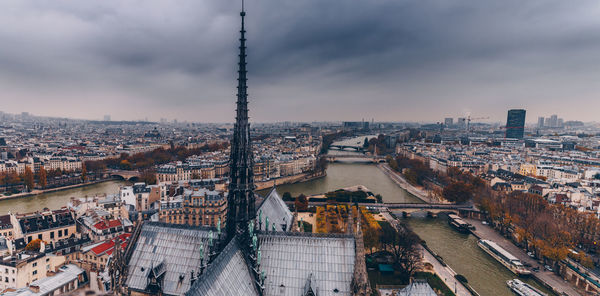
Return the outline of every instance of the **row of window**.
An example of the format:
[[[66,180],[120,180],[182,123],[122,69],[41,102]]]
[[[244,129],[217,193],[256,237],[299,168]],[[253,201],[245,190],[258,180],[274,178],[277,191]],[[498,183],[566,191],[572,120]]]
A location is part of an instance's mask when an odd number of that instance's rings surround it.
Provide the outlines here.
[[[63,237],[63,230],[58,230],[57,235],[58,239],[59,238]],[[54,239],[55,237],[55,231],[51,231],[50,234],[50,239]],[[69,231],[68,229],[64,229],[64,237],[68,237],[69,233]],[[33,238],[32,236],[28,236],[28,242],[30,242],[34,239]],[[38,234],[36,238],[42,240],[42,234]]]

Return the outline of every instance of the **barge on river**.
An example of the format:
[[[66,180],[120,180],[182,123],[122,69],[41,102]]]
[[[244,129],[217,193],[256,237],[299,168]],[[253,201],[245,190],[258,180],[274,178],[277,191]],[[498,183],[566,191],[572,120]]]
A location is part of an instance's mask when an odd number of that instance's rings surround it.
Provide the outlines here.
[[[548,295],[544,293],[535,288],[528,284],[518,279],[508,280],[507,283],[508,287],[516,294],[520,296],[546,296]]]
[[[448,217],[448,221],[449,225],[458,231],[462,233],[470,233],[471,230],[475,230],[475,227],[461,219],[458,215],[453,214],[449,214]]]
[[[498,245],[494,242],[490,240],[481,239],[478,243],[479,247],[482,249],[495,259],[506,267],[511,271],[516,274],[520,276],[527,276],[532,273],[522,264],[520,260],[510,253]]]

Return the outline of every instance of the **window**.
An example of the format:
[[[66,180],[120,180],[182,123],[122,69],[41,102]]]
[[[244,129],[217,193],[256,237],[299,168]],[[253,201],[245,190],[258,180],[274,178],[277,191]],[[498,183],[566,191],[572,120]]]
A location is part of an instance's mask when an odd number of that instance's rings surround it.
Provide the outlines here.
[[[40,239],[42,239],[42,234],[38,234],[38,239],[42,240]]]
[[[37,270],[34,270],[32,273],[32,275],[36,275],[37,274]]]
[[[31,265],[34,267],[38,266],[37,265],[37,262],[35,262]]]
[[[50,233],[50,239],[54,239],[54,231],[53,231],[51,232]]]
[[[67,236],[68,236],[68,229],[65,229],[64,231],[64,235]]]
[[[58,230],[58,237],[61,237],[62,235],[62,230]]]

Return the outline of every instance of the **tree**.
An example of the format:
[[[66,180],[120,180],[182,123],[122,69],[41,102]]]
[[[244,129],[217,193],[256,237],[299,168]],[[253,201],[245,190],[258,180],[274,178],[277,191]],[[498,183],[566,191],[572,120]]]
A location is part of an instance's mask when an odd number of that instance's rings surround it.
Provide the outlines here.
[[[419,248],[420,238],[406,225],[400,225],[394,234],[391,246],[391,252],[394,256],[395,261],[395,265],[402,273],[403,280],[408,281],[416,270],[421,260],[421,252]]]
[[[149,185],[153,185],[157,184],[157,180],[155,171],[150,169],[147,169],[142,172],[140,176],[140,180],[145,183]]]
[[[82,182],[83,182],[87,181],[87,171],[85,163],[86,162],[82,162],[81,177]]]
[[[301,194],[296,198],[295,202],[295,206],[296,210],[300,212],[304,212],[308,210],[308,205],[309,205],[307,197],[303,194]]]
[[[41,246],[42,240],[38,239],[34,239],[26,245],[25,250],[30,251],[34,251],[38,252],[39,251]]]
[[[32,190],[33,189],[35,184],[34,181],[34,175],[30,167],[28,166],[26,166],[25,170],[24,177],[23,177],[25,185],[26,185],[28,190]]]
[[[7,179],[6,184],[9,185],[15,185],[21,183],[22,181],[21,177],[14,171],[10,171],[6,176]]]
[[[386,222],[385,223],[381,223],[381,229],[379,241],[381,246],[380,246],[382,250],[387,250],[392,247],[395,241],[395,235],[396,231],[390,223]]]
[[[368,251],[369,249],[369,253],[372,253],[373,249],[377,247],[379,242],[379,232],[375,230],[369,228],[368,231],[363,231],[364,246]]]
[[[285,201],[291,201],[293,198],[290,192],[284,192],[282,198]]]
[[[315,165],[315,172],[320,173],[324,173],[327,169],[328,165],[328,161],[326,157],[322,156],[320,156]]]
[[[41,165],[39,172],[39,185],[41,188],[45,188],[47,185],[47,173],[44,167],[42,166]]]
[[[442,196],[447,200],[452,202],[461,203],[465,202],[471,199],[473,194],[472,195],[472,190],[471,186],[461,181],[455,181],[443,188]]]
[[[132,168],[132,166],[130,162],[126,159],[122,160],[121,160],[119,165],[121,169],[126,170],[131,170]]]

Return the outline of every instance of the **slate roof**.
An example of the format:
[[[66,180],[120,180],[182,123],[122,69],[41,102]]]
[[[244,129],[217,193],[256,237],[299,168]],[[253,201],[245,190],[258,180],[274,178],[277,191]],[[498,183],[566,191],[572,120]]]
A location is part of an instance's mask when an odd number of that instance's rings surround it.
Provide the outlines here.
[[[322,235],[303,233],[262,233],[258,236],[260,248],[262,254],[261,271],[265,271],[266,277],[264,295],[302,296],[307,288],[307,282],[319,296],[336,295],[351,295],[351,284],[354,270],[355,258],[355,245],[354,238],[349,235]],[[201,278],[195,283],[187,294],[191,296],[244,295],[258,295],[254,289],[252,277],[245,262],[241,251],[236,240],[232,241],[208,268]]]
[[[200,266],[200,247],[202,243],[206,255],[208,247],[209,228],[167,224],[152,222],[147,222],[143,226],[129,263],[127,285],[130,289],[142,291],[146,289],[148,282],[148,274],[151,268],[163,262],[166,270],[162,290],[167,295],[183,295],[191,287],[191,272],[197,273]]]
[[[303,233],[270,233],[259,235],[259,243],[262,255],[261,269],[266,272],[265,295],[288,295],[292,296],[303,295],[307,283],[311,278],[311,285],[317,288],[316,294],[320,296],[333,295],[351,295],[351,284],[353,276],[355,261],[355,242],[353,237],[349,235],[323,235]]]
[[[258,208],[258,213],[262,212],[263,219],[262,224],[261,230],[271,231],[271,224],[275,223],[275,231],[288,231],[291,229],[293,216],[288,207],[279,195],[274,187],[271,191],[263,201]],[[267,216],[269,219],[269,229],[266,229],[265,221]],[[286,225],[285,229],[281,229],[284,223]],[[261,225],[258,222],[258,214],[257,217],[257,225]]]
[[[192,287],[186,295],[195,296],[247,295],[258,295],[253,282],[253,278],[243,256],[242,252],[239,247],[237,239],[233,239],[216,258]]]
[[[199,228],[170,224],[147,222],[143,227],[129,264],[129,277],[126,285],[133,290],[144,290],[148,282],[148,273],[151,267],[163,263],[166,267],[163,291],[166,295],[217,296],[242,295],[246,296],[258,295],[254,285],[254,279],[245,260],[237,239],[233,239],[213,261],[199,278],[191,285],[191,271],[198,272],[200,265],[199,246],[204,243],[204,250],[208,250],[207,245],[209,228]],[[355,263],[355,240],[352,235],[279,232],[262,232],[258,234],[261,257],[260,272],[264,271],[266,275],[264,295],[301,296],[310,288],[319,296],[330,296],[350,295]],[[276,221],[286,218],[291,223],[292,215],[274,189],[260,205],[264,215]]]
[[[431,287],[426,281],[417,280],[413,282],[409,285],[405,287],[398,290],[394,289],[380,289],[379,291],[381,295],[386,296],[390,295],[403,296],[438,296],[435,292]]]

